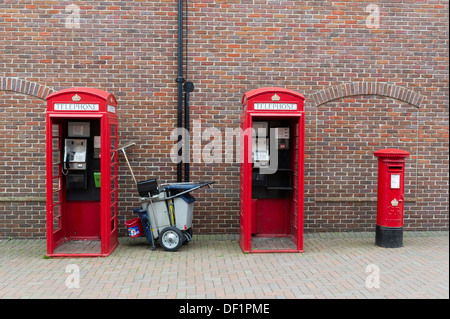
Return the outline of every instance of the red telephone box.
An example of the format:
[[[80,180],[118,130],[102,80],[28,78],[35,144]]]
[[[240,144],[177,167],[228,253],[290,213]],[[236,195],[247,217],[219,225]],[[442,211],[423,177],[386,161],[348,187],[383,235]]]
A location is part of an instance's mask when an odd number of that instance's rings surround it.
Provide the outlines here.
[[[243,108],[241,119],[241,128],[243,132],[241,139],[240,196],[240,246],[244,252],[303,252],[303,202],[304,180],[304,96],[296,92],[282,88],[262,88],[245,93],[242,100]]]
[[[395,248],[403,246],[403,221],[404,199],[404,185],[405,163],[405,158],[409,156],[409,152],[398,149],[384,149],[374,152],[374,155],[378,157],[378,186],[376,240],[376,245],[388,248]]]
[[[85,257],[108,256],[118,244],[117,175],[117,101],[113,95],[98,89],[76,87],[62,90],[47,96],[46,129],[47,211],[47,257]]]

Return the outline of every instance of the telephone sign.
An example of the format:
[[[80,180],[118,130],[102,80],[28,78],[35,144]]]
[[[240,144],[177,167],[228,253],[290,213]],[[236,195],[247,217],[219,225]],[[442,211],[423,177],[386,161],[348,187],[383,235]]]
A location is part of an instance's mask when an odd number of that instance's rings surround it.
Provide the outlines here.
[[[98,111],[99,109],[99,104],[95,104],[71,103],[55,103],[54,106],[54,110],[57,111]]]
[[[296,110],[297,108],[297,104],[291,103],[255,103],[254,105],[254,109],[257,110]]]

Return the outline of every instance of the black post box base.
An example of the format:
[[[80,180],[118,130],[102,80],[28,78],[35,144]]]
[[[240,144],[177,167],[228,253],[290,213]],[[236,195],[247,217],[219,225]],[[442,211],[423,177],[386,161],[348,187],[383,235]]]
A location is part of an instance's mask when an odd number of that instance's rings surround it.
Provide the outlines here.
[[[403,247],[403,227],[384,227],[377,225],[376,228],[376,245],[381,247],[388,248],[396,248]]]

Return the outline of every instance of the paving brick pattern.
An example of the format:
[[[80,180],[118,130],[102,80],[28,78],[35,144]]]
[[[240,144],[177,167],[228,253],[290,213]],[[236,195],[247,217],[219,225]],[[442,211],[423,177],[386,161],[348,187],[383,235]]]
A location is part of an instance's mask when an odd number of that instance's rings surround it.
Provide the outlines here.
[[[305,254],[245,254],[241,252],[236,236],[196,236],[192,242],[175,253],[165,252],[159,248],[152,252],[143,239],[121,238],[119,247],[108,258],[72,258],[44,259],[46,240],[0,240],[0,299],[17,298],[201,298],[270,298],[319,298],[449,298],[449,232],[406,232],[404,240],[404,247],[395,249],[380,248],[374,245],[374,233],[326,233],[305,235]],[[69,288],[74,273],[70,266],[79,268],[79,288]],[[379,288],[373,285],[374,269],[379,269]]]

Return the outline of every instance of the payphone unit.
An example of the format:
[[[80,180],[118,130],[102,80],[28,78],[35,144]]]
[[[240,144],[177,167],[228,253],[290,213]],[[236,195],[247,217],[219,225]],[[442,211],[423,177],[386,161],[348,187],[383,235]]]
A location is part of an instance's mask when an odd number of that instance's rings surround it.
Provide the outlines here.
[[[87,167],[86,163],[87,143],[87,137],[90,137],[90,122],[74,122],[72,121],[67,123],[68,129],[67,138],[64,139],[63,171],[62,172],[66,177],[66,185],[67,189],[87,189]],[[86,138],[78,138],[80,137],[84,137]]]
[[[63,172],[67,177],[66,179],[67,189],[87,189],[86,157],[86,153],[87,139],[65,139],[64,154],[64,159]]]
[[[291,123],[289,120],[276,120],[262,121],[254,120],[253,125],[254,131],[252,149],[253,159],[252,172],[252,199],[265,198],[282,198],[290,195],[286,191],[292,190],[292,172],[290,159],[291,155],[290,139]],[[264,130],[258,128],[262,126]]]
[[[71,257],[108,256],[118,244],[117,201],[117,102],[113,95],[97,89],[85,88],[72,88],[56,92],[47,96],[47,144],[47,255],[51,257]]]
[[[64,170],[86,170],[86,153],[87,139],[65,139],[64,164]]]
[[[299,252],[303,250],[303,182],[304,126],[303,95],[283,88],[263,88],[245,93],[242,101],[244,110],[241,119],[241,126],[243,134],[241,141],[242,158],[241,163],[240,221],[240,245],[244,252]]]

